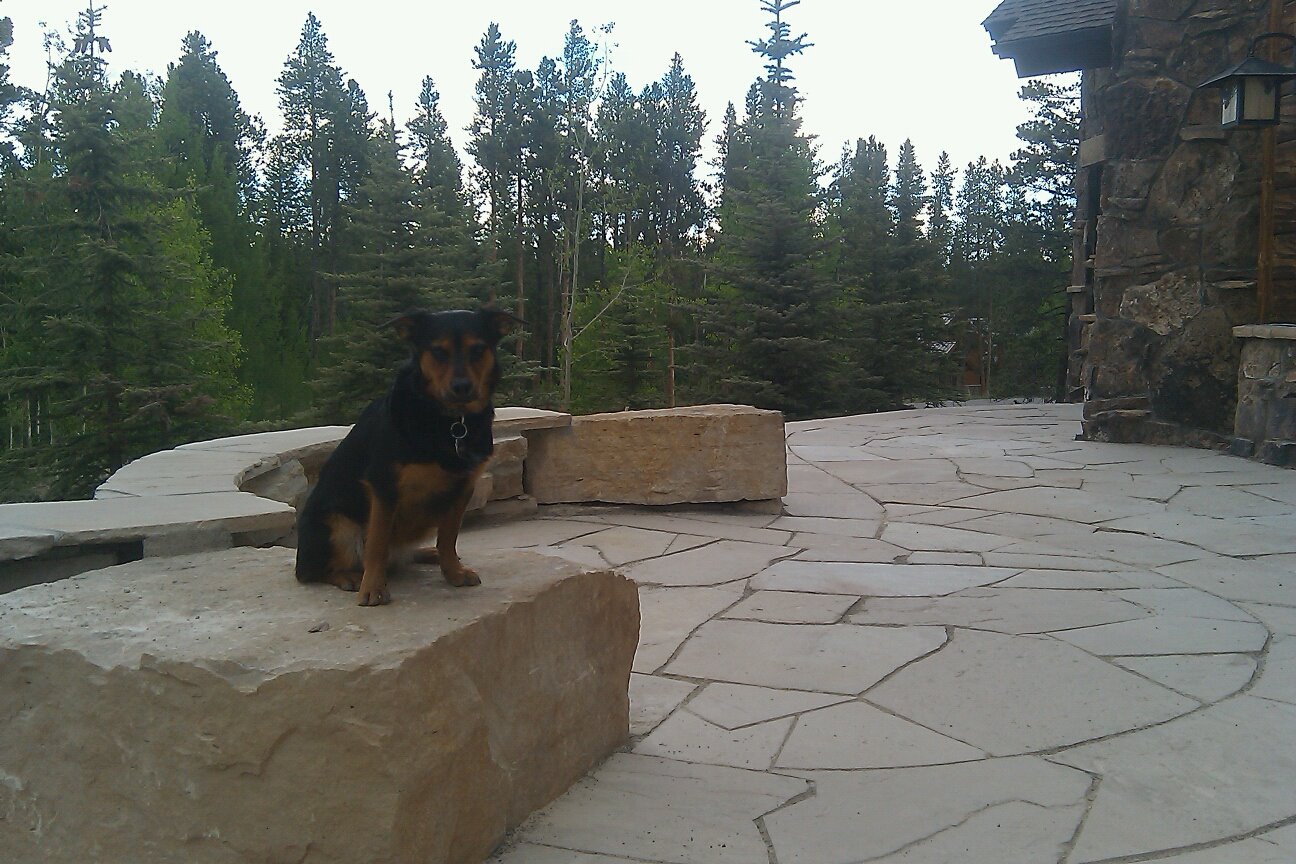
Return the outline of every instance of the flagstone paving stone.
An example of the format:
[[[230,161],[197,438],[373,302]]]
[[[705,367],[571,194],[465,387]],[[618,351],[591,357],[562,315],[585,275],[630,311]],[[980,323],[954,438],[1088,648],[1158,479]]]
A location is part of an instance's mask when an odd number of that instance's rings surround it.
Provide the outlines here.
[[[1152,860],[1172,864],[1274,864],[1296,860],[1296,684],[1296,473],[1187,448],[1077,442],[1079,406],[969,404],[789,424],[789,491],[781,513],[735,508],[653,510],[637,507],[548,507],[532,522],[466,530],[464,547],[483,541],[616,564],[641,583],[641,645],[631,674],[631,744],[518,830],[497,864],[878,864],[1088,864]]]
[[[808,790],[808,780],[726,767],[696,764],[636,754],[617,754],[523,827],[527,842],[578,850],[597,855],[618,856],[670,864],[749,864],[768,860],[767,847],[754,821]]]
[[[751,580],[751,587],[758,590],[780,590],[870,596],[937,596],[1006,579],[1020,572],[1012,569],[956,565],[888,564],[787,560],[779,562]]]
[[[1038,864],[1057,861],[1082,818],[1091,780],[1087,774],[1029,756],[1010,759],[995,759],[945,766],[873,771],[809,772],[803,775],[815,781],[815,795],[769,815],[764,820],[781,864],[854,864],[861,861],[896,860]],[[957,854],[947,857],[919,853],[909,858],[905,853],[923,843],[954,843]],[[990,819],[989,823],[972,819],[979,814]]]
[[[1139,620],[1101,625],[1054,634],[1058,638],[1098,656],[1235,653],[1261,650],[1268,634],[1262,624],[1168,615]]]
[[[1244,654],[1218,654],[1214,655],[1174,655],[1143,657],[1113,657],[1115,663],[1175,690],[1206,702],[1216,702],[1236,692],[1250,682],[1257,668],[1255,657]]]
[[[880,539],[898,546],[915,551],[967,552],[986,552],[1012,544],[1015,539],[952,527],[892,522],[883,531]]]
[[[778,758],[776,767],[792,769],[863,769],[890,768],[972,761],[987,758],[985,752],[883,711],[871,705],[855,701],[802,714]]]
[[[968,565],[977,566],[985,563],[983,556],[978,553],[966,552],[918,551],[909,553],[903,562],[912,565],[919,564],[942,565]]]
[[[1158,567],[1157,572],[1180,582],[1230,600],[1291,605],[1296,605],[1296,571],[1283,566],[1275,566],[1264,562],[1212,556],[1212,558]]]
[[[634,672],[652,673],[667,662],[694,630],[713,617],[734,604],[743,596],[739,586],[679,588],[670,589],[640,585],[640,642],[633,664]]]
[[[794,550],[779,546],[724,540],[715,543],[645,561],[626,568],[624,573],[636,583],[678,586],[703,586],[730,583],[747,578],[765,569],[775,560],[793,554]]]
[[[910,666],[867,693],[869,701],[935,730],[998,755],[1014,755],[1067,746],[1165,721],[1199,707],[1198,703],[1047,636],[1014,636],[958,629],[945,649]]]
[[[629,684],[630,712],[630,734],[637,737],[647,734],[669,715],[696,689],[698,685],[652,675],[632,672]]]
[[[760,770],[768,769],[792,726],[793,718],[789,717],[730,730],[712,724],[686,710],[675,713],[632,749],[635,753],[672,758],[682,761]]]
[[[1242,603],[1238,605],[1261,622],[1274,634],[1296,635],[1296,607],[1256,603]]]
[[[788,545],[801,548],[794,558],[808,561],[866,563],[896,563],[910,555],[909,551],[876,539],[812,533],[798,532]]]
[[[967,500],[986,494],[987,488],[958,481],[934,483],[916,483],[875,485],[865,482],[855,484],[862,489],[866,489],[871,497],[885,504],[940,505]],[[969,503],[969,507],[977,507]]]
[[[996,584],[1000,587],[1029,588],[1040,588],[1057,590],[1128,589],[1140,587],[1180,587],[1180,583],[1154,572],[1120,569],[1106,572],[1029,569]]]
[[[606,561],[616,567],[632,562],[665,555],[678,537],[674,534],[627,527],[615,527],[587,535],[579,539],[579,545],[588,546],[598,550]]]
[[[783,500],[784,512],[790,517],[828,517],[836,520],[847,519],[876,520],[882,517],[885,511],[883,506],[873,499],[862,493],[846,494],[805,493],[793,492],[785,496]],[[779,520],[775,520],[769,527],[780,528]]]
[[[848,609],[860,600],[854,596],[775,591],[759,591],[748,596],[740,603],[724,613],[723,618],[746,619],[780,623],[829,624],[839,621]]]
[[[844,695],[782,690],[727,683],[710,683],[688,704],[688,710],[700,717],[725,729],[735,729],[841,703],[849,698]]]
[[[1038,589],[997,587],[970,589],[939,598],[867,598],[863,609],[850,615],[850,622],[857,624],[947,625],[1021,635],[1090,626],[1148,617],[1151,613],[1137,605],[1115,596],[1115,592],[1092,591],[1075,591],[1061,598],[1056,591]]]
[[[1115,519],[1104,523],[1104,529],[1174,540],[1224,556],[1248,556],[1296,552],[1296,531],[1282,532],[1240,526],[1239,522],[1180,512],[1160,512]],[[1283,517],[1283,521],[1296,529],[1296,518]]]
[[[943,646],[947,637],[942,627],[883,628],[848,625],[790,625],[718,619],[702,626],[664,671],[686,677],[781,688],[844,694],[860,693],[904,665]]]
[[[810,533],[822,535],[872,539],[881,532],[881,521],[852,518],[842,518],[783,516],[773,522],[771,528],[802,533]]]

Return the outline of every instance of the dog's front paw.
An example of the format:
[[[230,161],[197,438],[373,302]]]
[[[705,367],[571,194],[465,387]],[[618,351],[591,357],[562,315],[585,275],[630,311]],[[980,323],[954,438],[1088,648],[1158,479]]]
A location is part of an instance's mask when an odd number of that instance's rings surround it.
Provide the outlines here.
[[[373,606],[384,605],[390,602],[391,597],[386,582],[380,583],[362,580],[358,592],[358,605],[365,606]]]
[[[460,564],[456,567],[449,567],[443,566],[442,571],[447,582],[455,587],[468,587],[480,585],[481,581],[478,575],[475,571]]]

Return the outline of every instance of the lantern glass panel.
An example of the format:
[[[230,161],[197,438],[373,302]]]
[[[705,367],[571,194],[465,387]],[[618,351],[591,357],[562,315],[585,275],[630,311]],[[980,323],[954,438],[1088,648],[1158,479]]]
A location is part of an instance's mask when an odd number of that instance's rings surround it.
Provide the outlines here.
[[[1245,122],[1272,122],[1277,116],[1278,86],[1277,80],[1270,78],[1249,77],[1245,79],[1241,119]]]
[[[1227,83],[1222,89],[1222,125],[1226,127],[1236,126],[1240,119],[1239,115],[1241,103],[1241,88],[1238,82],[1234,80]]]

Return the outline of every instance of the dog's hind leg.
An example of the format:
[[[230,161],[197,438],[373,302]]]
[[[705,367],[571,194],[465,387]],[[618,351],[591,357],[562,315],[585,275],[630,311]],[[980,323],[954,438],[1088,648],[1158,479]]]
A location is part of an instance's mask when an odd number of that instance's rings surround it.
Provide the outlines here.
[[[414,563],[430,565],[437,565],[440,561],[439,551],[434,547],[424,547],[413,549],[410,558]]]
[[[335,515],[328,517],[329,533],[329,553],[327,570],[321,581],[324,581],[346,591],[358,591],[361,579],[359,549],[360,551],[361,526],[345,516]]]
[[[295,574],[298,581],[304,583],[327,581],[333,558],[333,532],[330,524],[332,519],[311,506],[309,501],[297,521],[297,544],[295,566]]]

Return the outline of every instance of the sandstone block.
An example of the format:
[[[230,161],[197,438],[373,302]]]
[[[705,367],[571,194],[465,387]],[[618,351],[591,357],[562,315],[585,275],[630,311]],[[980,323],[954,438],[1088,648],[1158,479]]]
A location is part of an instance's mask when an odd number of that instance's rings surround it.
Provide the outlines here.
[[[428,568],[395,576],[392,606],[365,609],[333,587],[296,584],[289,549],[236,549],[181,558],[137,562],[0,596],[0,832],[0,862],[180,862],[480,862],[527,814],[550,801],[625,740],[628,733],[628,679],[638,631],[637,591],[631,583],[610,571],[585,571],[557,559],[517,552],[472,556],[484,585],[456,591]]]
[[[523,474],[524,464],[528,450],[527,438],[520,434],[496,438],[494,442],[495,450],[488,469],[493,478],[492,500],[517,497],[524,494]]]
[[[589,501],[662,505],[670,504],[775,499],[787,493],[784,428],[781,413],[734,405],[708,405],[683,408],[599,414],[573,418],[570,428],[550,430],[529,436],[529,450],[526,463],[526,491],[542,504]]]

